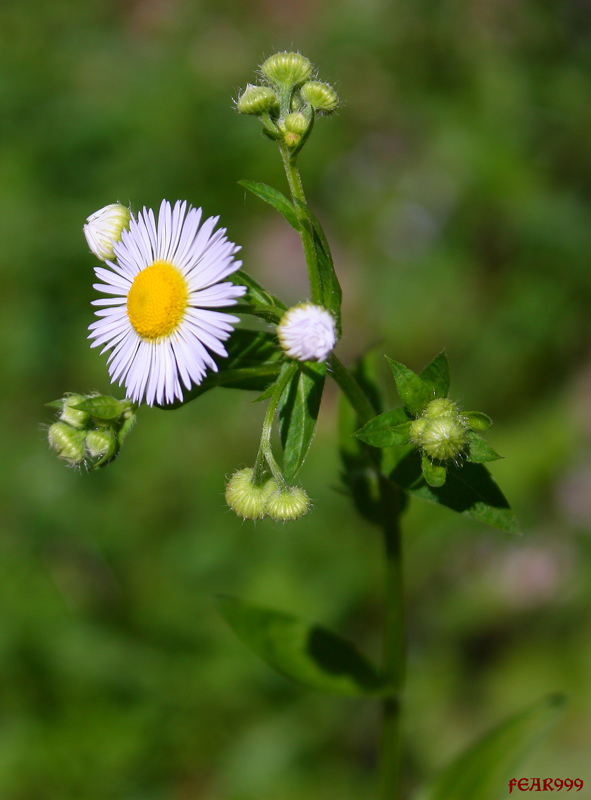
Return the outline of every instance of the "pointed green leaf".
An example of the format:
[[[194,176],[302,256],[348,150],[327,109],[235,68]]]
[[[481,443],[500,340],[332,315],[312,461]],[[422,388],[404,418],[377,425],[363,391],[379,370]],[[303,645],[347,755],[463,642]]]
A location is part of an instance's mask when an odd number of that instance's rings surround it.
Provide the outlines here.
[[[411,423],[403,407],[398,407],[375,417],[354,434],[362,441],[373,446],[382,448],[397,445],[405,445],[409,443],[409,432]]]
[[[461,415],[468,428],[474,431],[486,432],[492,426],[492,419],[487,415],[481,412],[466,412]]]
[[[504,458],[496,453],[492,447],[480,436],[470,430],[467,434],[469,444],[468,446],[469,460],[474,463],[484,463]]]
[[[253,313],[264,318],[270,319],[270,321],[278,321],[286,309],[286,305],[265,289],[252,277],[242,270],[238,270],[227,277],[236,285],[241,285],[246,287],[247,291],[244,297],[236,305],[231,308],[237,312],[243,311],[242,306],[247,305],[246,313]]]
[[[336,273],[328,241],[318,219],[307,205],[296,200],[298,208],[305,216],[311,232],[321,286],[321,303],[334,314],[338,333],[340,336],[341,326],[341,311],[342,291]]]
[[[410,448],[393,448],[384,452],[384,469],[394,483],[417,497],[442,505],[496,528],[512,533],[519,533],[519,525],[505,497],[488,471],[483,465],[466,462],[458,466],[452,463],[447,468],[447,476],[445,484],[440,487],[429,486],[423,478],[421,458],[419,453]]]
[[[284,476],[288,483],[296,477],[307,455],[314,433],[324,386],[326,367],[324,363],[307,362],[298,365],[298,370],[290,382],[279,403],[279,416],[281,440],[284,452],[283,467]]]
[[[517,772],[524,758],[558,716],[564,705],[564,696],[552,695],[499,725],[465,751],[416,796],[414,800],[502,800],[510,795],[508,781],[519,776]]]
[[[386,693],[386,686],[376,670],[358,651],[355,646],[319,625],[310,624],[290,614],[259,606],[228,596],[217,597],[217,605],[221,614],[240,639],[271,667],[291,680],[317,690],[355,696],[379,695]]]
[[[52,401],[44,404],[46,407],[53,408],[59,410],[63,409],[64,401],[63,399],[59,399],[59,400]]]
[[[447,473],[446,467],[441,465],[436,465],[423,453],[421,463],[423,476],[427,484],[432,487],[440,487],[445,484]]]
[[[386,356],[394,375],[399,396],[404,405],[410,412],[416,416],[420,415],[427,405],[433,398],[433,392],[430,386],[425,383],[417,374],[404,365],[391,359]]]
[[[450,383],[450,372],[449,363],[444,350],[434,358],[432,362],[425,367],[420,374],[420,378],[432,391],[432,395],[430,399],[447,397]]]
[[[83,411],[98,419],[105,420],[112,420],[116,419],[126,410],[130,407],[130,401],[118,400],[109,396],[97,395],[88,398],[72,406],[74,408],[78,410]]]
[[[266,184],[250,180],[243,179],[237,182],[242,186],[273,207],[282,214],[292,227],[299,231],[300,227],[299,221],[294,207],[290,200],[278,190]]]

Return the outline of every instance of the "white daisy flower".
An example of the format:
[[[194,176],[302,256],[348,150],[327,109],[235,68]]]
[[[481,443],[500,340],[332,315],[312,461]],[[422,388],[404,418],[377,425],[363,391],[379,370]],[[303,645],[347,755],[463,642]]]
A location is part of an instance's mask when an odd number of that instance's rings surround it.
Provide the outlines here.
[[[238,317],[212,309],[233,305],[247,288],[220,281],[240,268],[242,263],[233,258],[239,247],[227,239],[225,229],[213,231],[220,217],[210,217],[201,224],[202,211],[177,200],[173,209],[168,201],[162,201],[156,222],[153,210],[144,208],[136,220],[132,215],[129,227],[114,246],[116,261],[107,261],[108,269],[97,267],[94,272],[102,282],[93,287],[111,297],[93,301],[93,305],[106,306],[95,313],[100,318],[90,326],[93,347],[104,345],[102,352],[113,348],[107,363],[111,379],[125,385],[127,396],[137,403],[144,401],[150,405],[183,399],[181,381],[187,389],[202,382],[208,369],[218,371],[212,355],[227,357],[223,343],[230,335]]]
[[[130,210],[118,203],[106,206],[89,216],[86,223],[82,228],[89,247],[93,254],[102,261],[114,258],[113,244],[120,240],[123,231],[128,225],[131,217]]]
[[[326,308],[310,303],[302,303],[288,310],[281,319],[277,329],[278,336],[281,346],[289,357],[302,361],[325,361],[332,351],[336,343],[336,327],[333,315]]]

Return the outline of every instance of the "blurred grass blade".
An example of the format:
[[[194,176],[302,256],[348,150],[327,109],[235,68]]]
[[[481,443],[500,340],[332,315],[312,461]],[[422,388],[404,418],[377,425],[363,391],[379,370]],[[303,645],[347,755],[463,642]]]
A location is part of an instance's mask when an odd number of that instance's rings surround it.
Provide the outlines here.
[[[386,691],[386,686],[376,670],[358,651],[355,646],[321,626],[310,624],[290,614],[252,604],[234,597],[220,596],[216,598],[218,610],[240,639],[271,667],[288,679],[317,690],[353,696],[381,695]]]
[[[528,752],[542,736],[547,728],[556,719],[566,700],[560,695],[551,695],[535,705],[519,713],[492,730],[462,754],[417,795],[413,800],[504,800],[509,794],[508,781],[517,776],[516,771]]]

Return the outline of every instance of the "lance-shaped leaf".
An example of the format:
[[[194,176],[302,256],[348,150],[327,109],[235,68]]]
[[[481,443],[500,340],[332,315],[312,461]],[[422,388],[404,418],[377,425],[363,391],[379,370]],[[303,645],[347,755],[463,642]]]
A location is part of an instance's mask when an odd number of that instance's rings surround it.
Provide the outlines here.
[[[433,400],[433,391],[430,385],[424,382],[421,377],[404,365],[391,359],[386,356],[394,375],[398,394],[404,405],[412,414],[416,416],[420,415],[431,400]]]
[[[504,495],[486,468],[481,464],[464,463],[458,466],[452,463],[446,464],[447,474],[445,484],[439,487],[429,486],[423,478],[421,455],[410,447],[405,448],[394,448],[384,451],[383,468],[393,482],[412,494],[428,501],[440,504],[496,528],[512,533],[519,533],[519,525]]]
[[[184,400],[161,406],[167,410],[177,408],[216,387],[243,389],[262,392],[277,379],[282,363],[282,353],[273,333],[266,331],[255,331],[247,329],[237,329],[226,343],[227,357],[213,356],[218,368],[218,372],[209,372],[201,384],[184,393]]]
[[[492,426],[492,419],[487,415],[482,412],[463,412],[462,417],[469,430],[485,432]]]
[[[362,441],[373,446],[382,448],[397,445],[407,445],[409,441],[409,434],[411,422],[403,407],[398,407],[375,417],[354,434]]]
[[[432,391],[432,395],[430,399],[447,397],[450,384],[450,372],[449,363],[444,350],[434,358],[432,362],[425,367],[420,374],[421,379]]]
[[[438,464],[434,464],[424,453],[421,460],[422,474],[427,484],[431,487],[440,487],[444,485],[446,480],[447,471],[445,466]]]
[[[284,478],[289,482],[295,478],[303,463],[310,447],[314,433],[324,386],[326,367],[324,363],[307,362],[298,365],[298,369],[282,396],[279,405],[280,434],[284,453],[283,464]]]
[[[416,796],[414,800],[502,800],[509,796],[508,780],[518,777],[517,772],[523,759],[555,720],[564,705],[564,696],[553,695],[535,705],[510,718],[484,736],[461,755]]]
[[[229,596],[217,597],[217,605],[221,614],[240,639],[271,667],[284,676],[296,682],[317,690],[353,696],[381,695],[387,693],[387,687],[375,668],[362,656],[354,645],[321,626],[308,623],[290,614],[252,604]]]
[[[78,410],[83,411],[100,420],[115,420],[131,407],[130,400],[118,400],[109,396],[97,395],[89,397],[78,403],[72,407]]]
[[[318,219],[309,207],[296,199],[297,207],[306,219],[302,224],[308,224],[311,235],[317,266],[321,290],[320,303],[332,312],[335,318],[338,336],[341,332],[341,313],[342,291],[336,273],[330,248],[327,238]]]
[[[242,186],[273,207],[282,214],[292,227],[299,231],[300,226],[296,211],[289,199],[278,190],[266,184],[244,179],[237,182]]]
[[[475,432],[470,431],[467,433],[468,445],[468,453],[470,461],[474,463],[484,463],[500,459],[502,458],[484,439]]]

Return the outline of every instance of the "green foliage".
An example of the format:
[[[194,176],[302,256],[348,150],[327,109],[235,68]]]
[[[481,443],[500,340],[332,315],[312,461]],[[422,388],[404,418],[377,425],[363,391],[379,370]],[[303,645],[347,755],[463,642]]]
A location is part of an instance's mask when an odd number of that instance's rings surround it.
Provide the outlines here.
[[[538,741],[550,724],[555,722],[564,705],[565,699],[560,695],[553,695],[508,719],[471,746],[417,795],[416,800],[499,800],[508,797],[508,779],[515,777],[517,770],[533,745]]]
[[[393,372],[397,390],[401,400],[410,413],[416,416],[420,415],[434,396],[431,387],[419,376],[406,366],[387,357],[388,362]]]
[[[298,369],[282,396],[279,405],[279,413],[281,440],[284,452],[283,471],[285,479],[289,483],[296,477],[307,455],[314,434],[325,381],[326,367],[324,363],[307,362],[303,364],[298,364]]]
[[[353,696],[372,696],[384,694],[388,689],[375,669],[357,650],[353,645],[321,626],[307,623],[290,614],[258,606],[233,597],[223,596],[216,599],[221,614],[241,640],[274,669],[289,679],[313,689]]]
[[[295,208],[289,199],[282,193],[273,187],[266,184],[250,180],[243,179],[237,182],[245,188],[273,207],[282,214],[293,228],[298,231],[300,230],[300,225]]]

